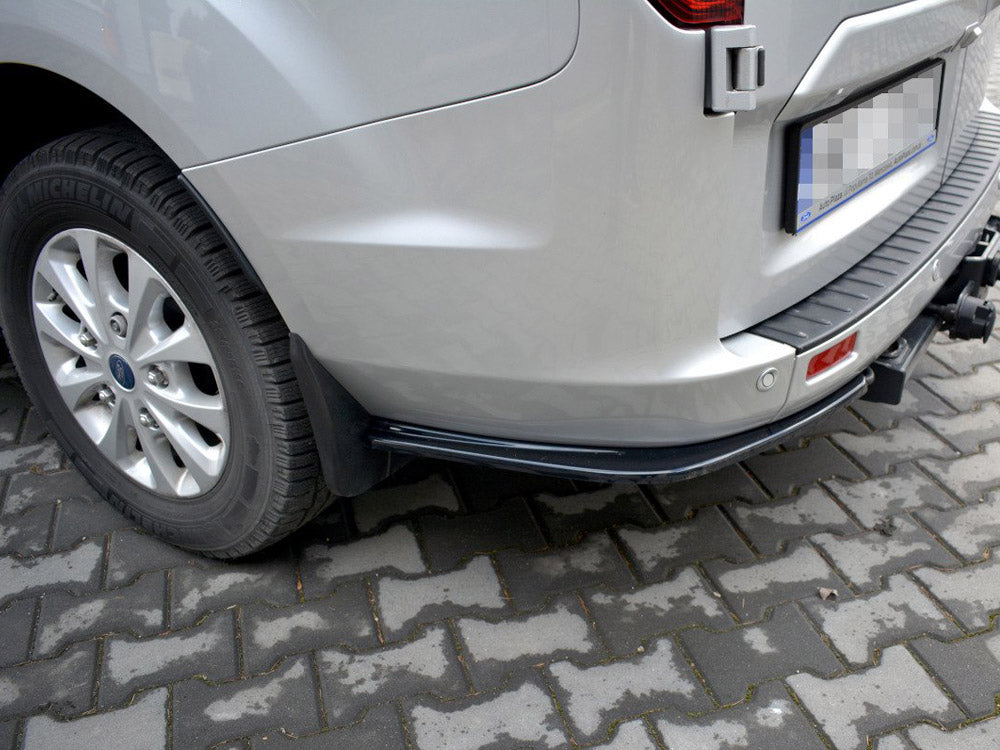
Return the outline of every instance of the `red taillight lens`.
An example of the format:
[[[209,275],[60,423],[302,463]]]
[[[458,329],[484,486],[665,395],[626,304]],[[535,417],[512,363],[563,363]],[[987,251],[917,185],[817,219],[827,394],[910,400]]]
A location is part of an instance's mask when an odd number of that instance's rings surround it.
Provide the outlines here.
[[[744,0],[652,0],[654,5],[670,20],[679,25],[701,27],[722,24],[739,24],[743,23]]]
[[[854,351],[857,340],[857,332],[831,347],[816,355],[811,359],[807,368],[806,379],[810,379],[839,363],[849,356]]]

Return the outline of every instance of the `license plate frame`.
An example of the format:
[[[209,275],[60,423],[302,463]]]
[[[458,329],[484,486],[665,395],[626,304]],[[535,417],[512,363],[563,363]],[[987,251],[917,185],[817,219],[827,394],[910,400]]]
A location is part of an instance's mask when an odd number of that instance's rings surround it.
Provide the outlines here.
[[[791,234],[797,234],[839,208],[932,147],[937,143],[945,64],[943,60],[937,59],[910,69],[869,89],[839,106],[822,111],[790,126],[787,132],[784,221],[784,229]],[[820,197],[816,197],[814,141],[818,128],[826,127],[832,133],[832,126],[841,125],[844,133],[863,126],[853,121],[849,113],[858,112],[865,108],[875,110],[878,102],[889,104],[894,94],[911,94],[902,89],[909,84],[913,88],[919,86],[916,82],[930,81],[933,98],[932,122],[919,123],[921,108],[916,108],[918,123],[903,123],[903,128],[914,128],[914,136],[904,147],[892,150],[887,157],[868,169],[848,171],[844,166],[844,149],[840,151],[841,172],[851,176],[850,180],[842,179],[838,187],[824,186],[819,188]],[[887,137],[878,141],[873,137],[867,141],[872,149],[892,143]],[[807,188],[802,188],[806,175],[809,179]],[[888,112],[888,107],[882,106],[879,111]],[[829,160],[829,154],[818,158]],[[822,195],[827,188],[830,194]],[[834,123],[839,118],[845,122]]]

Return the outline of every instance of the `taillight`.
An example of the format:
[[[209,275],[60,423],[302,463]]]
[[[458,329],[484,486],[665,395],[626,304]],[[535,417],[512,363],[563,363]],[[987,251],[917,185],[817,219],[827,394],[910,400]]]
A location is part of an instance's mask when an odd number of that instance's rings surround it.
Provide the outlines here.
[[[650,0],[670,21],[680,26],[695,27],[702,27],[721,24],[739,24],[743,23],[744,5],[744,0]]]

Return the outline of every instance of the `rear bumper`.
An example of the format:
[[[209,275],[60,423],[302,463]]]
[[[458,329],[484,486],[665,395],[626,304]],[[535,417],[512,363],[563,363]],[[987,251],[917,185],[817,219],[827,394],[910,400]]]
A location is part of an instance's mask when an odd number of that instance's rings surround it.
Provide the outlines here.
[[[517,470],[604,482],[623,480],[639,482],[673,482],[696,477],[750,457],[805,431],[837,410],[864,396],[873,377],[869,369],[833,393],[800,412],[755,429],[721,439],[691,445],[659,448],[595,448],[553,445],[486,438],[377,420],[367,434],[372,447],[381,450],[491,466],[496,468]]]
[[[1000,195],[1000,115],[980,115],[979,132],[973,139],[965,159],[950,179],[903,227],[853,269],[801,303],[741,335],[752,338],[772,337],[771,344],[791,348],[797,343],[788,400],[777,416],[768,423],[711,440],[692,440],[689,444],[662,446],[599,446],[481,436],[388,419],[370,418],[358,405],[352,424],[362,450],[370,451],[377,467],[370,477],[358,477],[358,488],[387,473],[391,455],[416,455],[598,481],[673,482],[701,475],[756,454],[812,427],[831,413],[865,395],[874,377],[870,364],[918,319],[965,258],[977,249],[977,242]],[[813,356],[836,342],[856,334],[856,349],[846,360],[809,380],[804,373]],[[342,471],[328,471],[328,480],[337,486],[344,476]],[[922,343],[932,335],[935,325],[923,326]],[[993,240],[988,254],[995,253],[1000,244]],[[343,407],[324,411],[343,415]]]

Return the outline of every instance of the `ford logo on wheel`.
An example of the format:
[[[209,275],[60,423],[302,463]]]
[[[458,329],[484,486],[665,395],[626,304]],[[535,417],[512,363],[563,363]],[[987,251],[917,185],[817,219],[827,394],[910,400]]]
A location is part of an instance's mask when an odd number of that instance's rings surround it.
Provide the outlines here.
[[[112,354],[109,359],[109,367],[112,375],[116,382],[123,388],[127,390],[132,390],[135,385],[135,377],[132,369],[125,359],[117,354]]]

